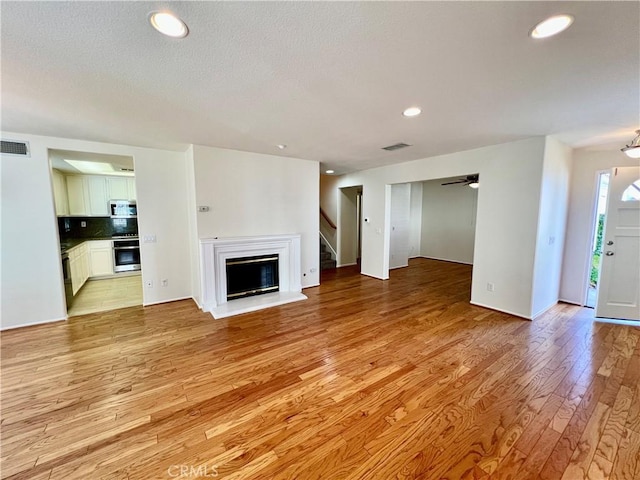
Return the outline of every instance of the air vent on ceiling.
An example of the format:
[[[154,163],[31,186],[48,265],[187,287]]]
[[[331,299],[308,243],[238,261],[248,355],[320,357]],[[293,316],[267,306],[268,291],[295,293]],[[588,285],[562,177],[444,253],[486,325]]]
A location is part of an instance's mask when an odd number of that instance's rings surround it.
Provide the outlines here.
[[[7,140],[1,140],[1,153],[4,154],[23,156],[30,156],[29,147],[28,142],[24,142]]]
[[[396,144],[384,147],[381,148],[388,151],[393,151],[411,146],[411,145],[403,143],[398,143]]]

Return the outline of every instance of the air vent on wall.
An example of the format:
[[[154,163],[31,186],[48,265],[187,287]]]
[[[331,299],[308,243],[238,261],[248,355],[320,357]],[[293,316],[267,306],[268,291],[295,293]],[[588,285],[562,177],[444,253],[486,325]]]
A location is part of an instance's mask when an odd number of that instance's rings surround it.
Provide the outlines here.
[[[134,169],[130,168],[120,168],[120,171],[127,172],[134,172]]]
[[[384,147],[381,148],[388,151],[393,151],[411,146],[411,145],[403,143],[398,143],[396,144]]]
[[[23,142],[7,140],[1,140],[1,153],[4,154],[23,156],[30,156],[29,147],[28,142]]]

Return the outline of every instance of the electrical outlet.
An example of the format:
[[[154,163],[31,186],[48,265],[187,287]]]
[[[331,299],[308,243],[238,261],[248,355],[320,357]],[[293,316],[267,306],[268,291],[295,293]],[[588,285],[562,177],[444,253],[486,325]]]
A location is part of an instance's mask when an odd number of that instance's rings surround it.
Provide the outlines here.
[[[143,238],[143,242],[146,243],[156,243],[156,235],[144,235]]]
[[[313,267],[315,268],[311,268],[310,271],[310,273],[315,273],[317,270],[317,268]]]
[[[145,284],[147,288],[153,288],[153,280],[147,280]]]
[[[81,226],[82,228],[86,228],[86,221],[81,221]]]
[[[487,284],[487,291],[492,292],[494,292],[494,284],[489,282]]]
[[[168,285],[168,279],[162,279],[161,283],[162,287],[167,287]]]

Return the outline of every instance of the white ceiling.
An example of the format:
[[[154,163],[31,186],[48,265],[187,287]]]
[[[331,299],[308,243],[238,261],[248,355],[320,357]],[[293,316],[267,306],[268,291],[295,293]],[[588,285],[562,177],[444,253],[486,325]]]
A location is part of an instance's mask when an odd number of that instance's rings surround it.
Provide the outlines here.
[[[640,122],[640,2],[60,2],[1,2],[2,124],[3,130],[181,150],[191,143],[317,160],[341,173],[546,134],[554,134],[574,146],[628,143]],[[187,22],[191,34],[181,41],[164,37],[148,26],[148,12],[168,7]],[[559,12],[575,15],[573,27],[556,37],[536,42],[526,35],[537,21]],[[419,104],[425,113],[412,120],[401,116],[403,108]],[[390,153],[380,148],[400,141],[413,145],[409,148]],[[274,146],[281,143],[289,145],[283,152]]]

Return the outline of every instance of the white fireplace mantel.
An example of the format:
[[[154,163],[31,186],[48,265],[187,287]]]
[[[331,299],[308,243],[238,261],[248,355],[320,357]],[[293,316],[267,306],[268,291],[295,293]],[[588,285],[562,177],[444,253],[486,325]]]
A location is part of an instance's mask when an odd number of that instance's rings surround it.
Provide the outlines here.
[[[200,239],[201,260],[202,302],[203,310],[210,313],[217,319],[305,299],[308,298],[301,293],[301,267],[300,234],[225,238],[208,238]],[[278,254],[279,284],[279,292],[227,301],[226,263],[227,259]]]

